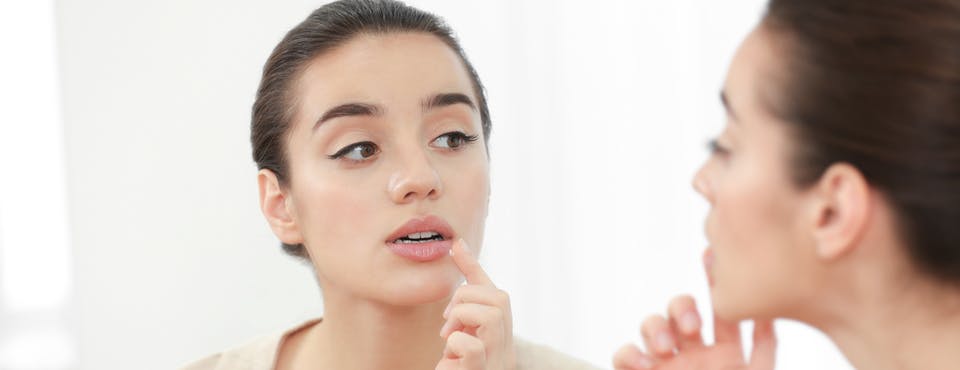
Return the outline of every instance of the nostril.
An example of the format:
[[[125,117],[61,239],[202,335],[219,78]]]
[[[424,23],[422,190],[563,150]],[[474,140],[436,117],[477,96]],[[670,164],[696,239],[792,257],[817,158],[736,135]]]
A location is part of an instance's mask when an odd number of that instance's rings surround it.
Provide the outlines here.
[[[390,180],[387,185],[387,190],[392,200],[398,203],[405,203],[423,199],[434,199],[440,196],[442,192],[442,184],[439,177],[435,172],[415,171],[410,170],[396,173]]]

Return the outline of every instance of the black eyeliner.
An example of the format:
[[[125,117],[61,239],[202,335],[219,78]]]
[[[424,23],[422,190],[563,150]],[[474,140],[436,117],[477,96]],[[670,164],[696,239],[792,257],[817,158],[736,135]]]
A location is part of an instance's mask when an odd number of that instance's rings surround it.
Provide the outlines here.
[[[719,143],[718,139],[712,139],[707,142],[707,147],[710,152],[714,154],[723,154],[730,153],[728,149]]]
[[[348,145],[335,153],[327,156],[330,159],[338,159],[344,156],[357,147],[364,145],[370,145],[375,146],[374,142],[367,141],[359,142]]]

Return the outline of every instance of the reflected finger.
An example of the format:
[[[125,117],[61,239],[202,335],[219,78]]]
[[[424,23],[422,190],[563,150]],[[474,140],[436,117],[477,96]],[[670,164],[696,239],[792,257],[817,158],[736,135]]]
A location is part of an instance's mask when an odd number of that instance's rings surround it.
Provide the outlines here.
[[[680,350],[703,347],[705,345],[701,333],[702,322],[693,297],[686,295],[673,298],[670,303],[668,308],[670,325],[673,331],[678,337],[678,341],[677,345]]]
[[[648,317],[642,324],[641,332],[646,348],[656,361],[665,360],[671,358],[675,354],[676,346],[676,341],[668,322],[662,315],[654,315]]]

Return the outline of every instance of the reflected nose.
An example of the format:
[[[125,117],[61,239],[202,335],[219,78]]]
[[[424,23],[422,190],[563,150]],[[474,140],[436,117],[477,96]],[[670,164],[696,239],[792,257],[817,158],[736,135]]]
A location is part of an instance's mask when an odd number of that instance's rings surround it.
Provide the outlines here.
[[[701,166],[693,177],[692,182],[693,188],[705,198],[708,202],[713,203],[713,193],[712,186],[709,180],[708,174],[709,168],[709,161]]]
[[[424,153],[419,153],[416,155],[410,155],[405,158],[396,173],[392,176],[388,186],[388,191],[392,200],[396,203],[402,204],[425,199],[437,199],[442,193],[442,183],[439,174]]]

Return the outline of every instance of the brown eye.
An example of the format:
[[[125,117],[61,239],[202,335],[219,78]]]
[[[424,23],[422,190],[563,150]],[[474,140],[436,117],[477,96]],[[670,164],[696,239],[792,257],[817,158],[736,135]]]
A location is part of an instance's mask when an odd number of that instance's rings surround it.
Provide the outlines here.
[[[352,144],[345,147],[334,154],[328,157],[332,159],[338,159],[342,158],[357,162],[365,161],[379,153],[380,149],[377,145],[371,142],[361,142]]]
[[[360,147],[359,152],[360,156],[365,159],[371,157],[376,154],[377,150],[377,148],[371,145],[365,145]]]
[[[477,136],[473,135],[467,135],[461,132],[450,132],[440,136],[433,140],[432,144],[437,147],[456,150],[467,144],[477,140]]]

